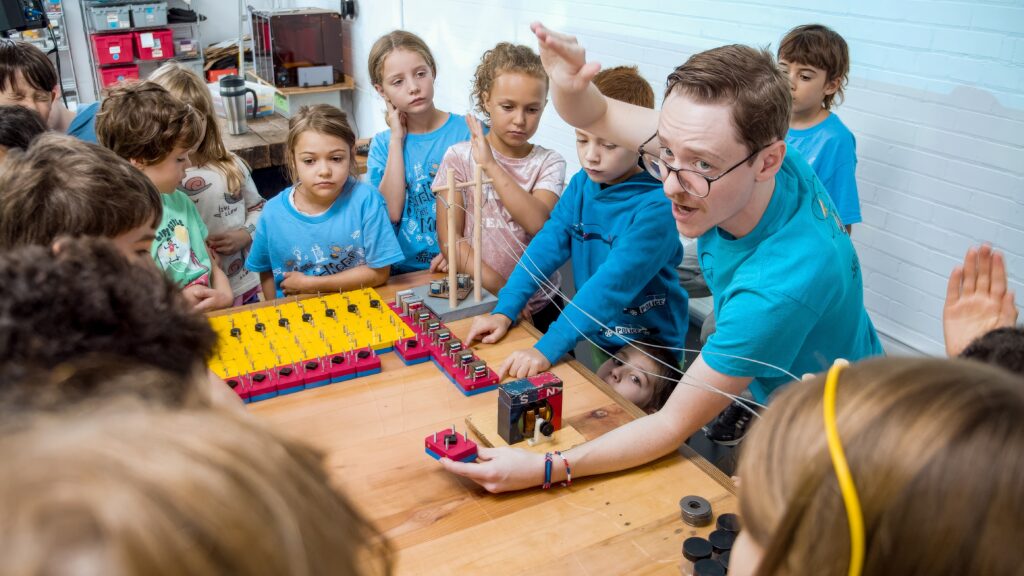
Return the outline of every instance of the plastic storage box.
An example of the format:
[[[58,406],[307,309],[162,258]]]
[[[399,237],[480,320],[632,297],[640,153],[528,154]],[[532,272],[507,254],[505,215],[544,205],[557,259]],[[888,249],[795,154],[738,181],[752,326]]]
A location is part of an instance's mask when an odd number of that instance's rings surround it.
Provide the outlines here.
[[[89,16],[92,21],[93,27],[96,31],[119,30],[123,30],[131,28],[131,22],[130,18],[131,10],[131,6],[101,6],[91,7]]]
[[[145,27],[166,26],[168,22],[168,14],[167,5],[164,1],[160,3],[141,4],[131,5],[131,14],[134,27]]]
[[[131,34],[124,33],[122,34],[96,34],[92,35],[92,41],[95,49],[97,60],[100,65],[121,64],[129,64],[133,62],[135,56],[133,49],[133,39]]]
[[[125,80],[139,79],[139,69],[137,65],[107,67],[99,70],[102,83],[105,88]]]
[[[168,59],[174,56],[174,50],[173,33],[169,28],[142,32],[134,32],[135,46],[138,54],[138,58],[142,60],[157,60]]]

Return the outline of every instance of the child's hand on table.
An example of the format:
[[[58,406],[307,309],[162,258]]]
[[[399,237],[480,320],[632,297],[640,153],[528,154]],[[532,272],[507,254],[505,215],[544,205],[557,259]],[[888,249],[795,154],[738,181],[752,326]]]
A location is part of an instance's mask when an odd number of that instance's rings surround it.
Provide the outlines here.
[[[489,314],[485,316],[480,316],[475,319],[466,337],[465,341],[470,344],[475,340],[480,340],[482,343],[491,344],[498,342],[504,337],[512,323],[511,319],[501,314]]]
[[[290,271],[284,273],[284,277],[280,284],[280,288],[283,294],[287,296],[309,292],[310,290],[310,277],[300,272]]]
[[[546,370],[551,367],[551,364],[544,355],[539,352],[536,348],[531,347],[524,349],[515,351],[506,358],[496,371],[498,376],[499,380],[503,380],[506,376],[513,378],[524,378],[535,375]]]
[[[249,246],[252,242],[252,238],[248,230],[242,228],[217,234],[210,234],[207,239],[207,244],[218,253],[228,255],[237,253]]]

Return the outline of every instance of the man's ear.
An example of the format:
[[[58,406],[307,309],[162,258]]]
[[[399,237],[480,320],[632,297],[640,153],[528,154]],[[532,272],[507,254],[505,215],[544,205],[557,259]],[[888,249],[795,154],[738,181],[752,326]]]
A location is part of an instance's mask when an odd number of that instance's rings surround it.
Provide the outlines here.
[[[775,177],[780,169],[786,154],[787,147],[785,140],[778,140],[767,146],[760,154],[761,166],[755,176],[755,181],[766,181]]]

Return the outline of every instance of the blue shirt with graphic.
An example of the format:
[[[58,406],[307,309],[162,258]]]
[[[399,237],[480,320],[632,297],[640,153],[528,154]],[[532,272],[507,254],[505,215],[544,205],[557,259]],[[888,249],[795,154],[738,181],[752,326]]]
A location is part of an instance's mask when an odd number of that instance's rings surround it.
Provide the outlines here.
[[[789,129],[786,139],[787,145],[797,149],[814,170],[833,200],[844,225],[854,224],[862,221],[857,185],[855,175],[857,161],[856,154],[856,144],[854,136],[836,114],[830,113],[826,119],[814,126],[803,130]]]
[[[439,129],[423,134],[407,134],[404,143],[403,155],[405,170],[406,198],[401,220],[395,229],[404,257],[402,261],[393,266],[393,275],[428,268],[431,260],[439,251],[436,233],[436,214],[434,197],[431,187],[439,165],[450,145],[471,139],[464,116],[450,113],[448,119]],[[391,131],[386,130],[375,135],[371,141],[367,165],[370,183],[379,188],[383,176],[389,151]]]
[[[495,311],[514,320],[538,286],[533,277],[546,278],[571,258],[577,293],[535,347],[553,364],[585,336],[612,353],[630,340],[657,340],[668,346],[683,348],[688,326],[688,298],[679,285],[675,267],[682,259],[682,245],[678,242],[670,204],[662,191],[662,184],[643,171],[613,186],[603,186],[591,180],[582,169],[572,179],[541,230],[532,240],[499,296]]]
[[[273,272],[278,298],[284,295],[279,287],[285,272],[298,271],[310,276],[327,276],[363,265],[379,269],[402,260],[402,253],[390,224],[382,197],[372,187],[349,178],[340,194],[328,210],[321,214],[313,216],[298,212],[291,200],[293,187],[289,187],[266,203],[257,227],[245,266],[255,272]]]
[[[772,197],[759,223],[748,235],[737,239],[716,226],[697,239],[701,268],[713,296],[717,329],[702,349],[703,360],[713,369],[726,375],[755,378],[749,387],[756,400],[764,401],[775,389],[793,380],[776,368],[744,359],[775,365],[797,377],[826,370],[837,357],[853,361],[884,353],[863,301],[863,279],[858,257],[827,191],[798,152],[789,151],[777,176]]]
[[[95,123],[96,115],[100,105],[97,101],[86,105],[81,105],[67,130],[67,134],[86,142],[97,143],[97,139],[95,131]]]

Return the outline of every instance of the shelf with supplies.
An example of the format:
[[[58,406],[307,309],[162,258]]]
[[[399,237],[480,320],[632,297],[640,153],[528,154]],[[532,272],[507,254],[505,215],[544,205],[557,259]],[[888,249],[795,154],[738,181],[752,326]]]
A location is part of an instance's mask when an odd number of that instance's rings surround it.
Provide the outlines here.
[[[163,3],[150,0],[119,0],[114,2],[103,0],[80,0],[83,25],[89,46],[90,62],[97,92],[124,80],[145,79],[158,65],[171,61],[179,62],[203,77],[204,63],[200,30],[199,0],[169,0]],[[183,18],[195,21],[179,21]]]
[[[71,52],[65,27],[65,20],[61,0],[48,0],[44,3],[48,25],[47,28],[27,30],[19,32],[10,32],[10,38],[30,43],[46,53],[60,73],[60,80],[62,92],[70,108],[74,109],[77,104],[77,96],[78,84],[74,69],[73,56]]]

